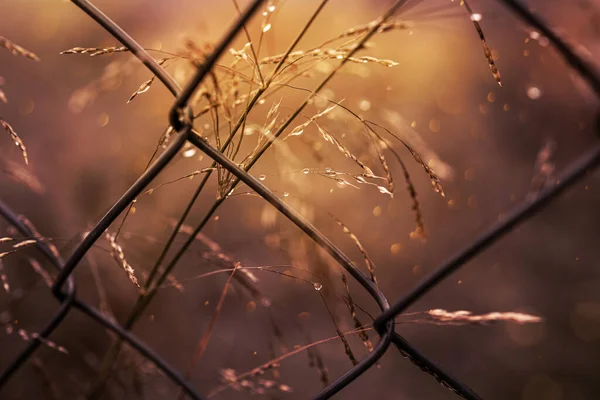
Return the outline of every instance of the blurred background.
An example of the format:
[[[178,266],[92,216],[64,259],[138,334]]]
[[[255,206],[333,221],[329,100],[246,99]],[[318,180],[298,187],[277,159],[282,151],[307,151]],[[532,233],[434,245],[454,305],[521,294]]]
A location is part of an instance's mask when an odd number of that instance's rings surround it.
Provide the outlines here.
[[[377,36],[362,54],[398,62],[392,69],[378,64],[348,64],[321,93],[420,145],[430,166],[441,174],[445,198],[432,191],[429,177],[402,146],[397,147],[414,181],[423,213],[427,241],[414,237],[415,221],[399,164],[386,152],[396,187],[393,198],[368,185],[341,185],[316,173],[302,173],[303,168],[362,173],[313,127],[273,147],[251,172],[297,208],[363,268],[363,256],[329,214],[339,219],[357,236],[376,265],[379,285],[391,302],[399,298],[437,266],[536,189],[536,160],[541,150],[553,150],[549,163],[558,171],[594,142],[598,105],[591,91],[563,62],[545,39],[514,18],[499,2],[471,0],[502,78],[502,88],[494,81],[469,14],[454,0],[413,1],[395,16],[409,26]],[[27,146],[29,166],[5,132],[0,136],[2,200],[27,218],[67,257],[79,239],[141,174],[165,129],[172,96],[159,82],[127,104],[127,99],[152,75],[127,52],[97,56],[58,54],[73,47],[119,46],[113,38],[70,2],[61,0],[0,1],[1,35],[38,54],[39,63],[0,50],[0,82],[9,102],[0,105],[0,117],[9,122]],[[497,323],[486,326],[442,326],[416,323],[398,324],[397,332],[487,399],[595,400],[600,394],[600,276],[598,244],[600,175],[596,170],[552,205],[459,270],[411,308],[409,313],[432,309],[467,310],[477,314],[516,311],[543,317],[538,324]],[[308,281],[255,270],[258,290],[271,301],[268,307],[235,286],[226,299],[206,351],[190,379],[204,395],[221,386],[226,368],[241,374],[310,341],[336,337],[335,328],[320,296],[325,297],[343,332],[352,329],[336,264],[319,254],[309,240],[258,197],[240,194],[225,201],[203,231],[229,257],[245,266],[293,265],[313,271],[319,278],[290,267],[278,270],[324,285],[320,292]],[[172,273],[183,288],[163,287],[133,331],[174,366],[185,372],[197,343],[206,330],[229,273],[193,278],[220,267],[205,256],[206,248],[198,242]],[[70,351],[67,356],[44,346],[0,393],[2,399],[82,398],[113,339],[96,323],[74,310],[50,339]],[[95,4],[147,48],[179,53],[191,39],[198,47],[215,44],[237,15],[232,1],[95,0]],[[139,199],[119,238],[127,259],[142,281],[200,180],[198,176],[165,186]],[[45,262],[32,247],[3,260],[10,292],[0,291],[0,320],[36,333],[54,313],[58,304],[31,265],[30,258]],[[391,348],[377,367],[371,369],[335,398],[452,399],[454,395]],[[102,239],[76,273],[79,298],[98,306],[104,292],[113,316],[124,322],[139,292],[111,256],[109,243]],[[600,2],[596,0],[527,0],[529,5],[592,61],[600,57]],[[132,351],[126,351],[105,392],[105,399],[174,398],[179,389]],[[331,0],[298,48],[310,49],[346,30],[376,20],[390,1]],[[279,387],[265,391],[264,398],[307,399],[322,389],[319,368],[312,367],[306,351],[282,360],[275,376],[270,370],[264,377],[291,388],[289,393]],[[259,57],[283,53],[319,3],[315,0],[278,2]],[[287,88],[269,97],[251,113],[248,122],[262,126],[270,107],[281,99],[281,121],[307,94]],[[210,161],[193,151],[183,151],[150,187],[154,187],[210,165]],[[339,339],[312,348],[334,379],[352,366]],[[348,126],[333,117],[322,123],[359,155],[365,146]],[[0,332],[0,368],[4,368],[25,344],[17,334],[5,334]],[[196,204],[186,224],[197,225],[216,197],[215,179]],[[313,89],[337,61],[327,59],[297,85]],[[359,286],[349,283],[355,302],[374,316],[377,306]],[[182,86],[194,69],[182,60],[167,68]],[[247,389],[228,388],[213,398],[242,399],[253,394]],[[357,358],[367,353],[357,336],[348,338]],[[317,101],[302,113],[308,118],[328,106]],[[260,35],[261,16],[249,26],[249,35]],[[209,136],[211,120],[205,117],[196,123]],[[366,162],[379,175],[385,174],[373,156]],[[12,235],[7,223],[0,222],[1,236]],[[242,35],[232,47],[239,51],[247,41]],[[246,150],[252,150],[255,139],[250,135]],[[358,312],[363,323],[371,322],[368,315]],[[233,57],[227,54],[221,64],[228,65]]]

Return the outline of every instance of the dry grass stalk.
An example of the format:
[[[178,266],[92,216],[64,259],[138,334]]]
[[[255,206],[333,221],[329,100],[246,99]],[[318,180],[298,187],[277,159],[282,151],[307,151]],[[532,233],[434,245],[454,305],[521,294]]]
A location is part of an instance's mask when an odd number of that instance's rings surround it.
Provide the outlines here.
[[[113,311],[110,305],[106,291],[100,276],[99,269],[95,259],[90,252],[86,255],[86,259],[90,267],[90,271],[91,271],[97,291],[99,300],[99,310],[107,317],[111,319],[115,320]],[[112,336],[114,336],[113,332],[109,330],[106,331]]]
[[[305,344],[306,348],[308,359],[308,364],[309,368],[316,368],[319,374],[319,378],[323,386],[326,387],[329,383],[329,373],[327,368],[324,363],[323,359],[317,347],[310,346],[313,341],[307,329],[303,325],[302,328],[306,338]],[[301,317],[304,314],[300,314]]]
[[[114,90],[119,87],[123,77],[132,74],[137,63],[135,59],[124,60],[126,61],[117,60],[113,61],[106,65],[101,76],[83,87],[75,90],[69,99],[68,105],[70,110],[75,113],[79,113],[92,104],[101,93]]]
[[[244,373],[236,375],[236,379],[239,380],[254,376],[259,376],[274,368],[279,368],[280,362],[290,357],[322,344],[341,339],[340,335],[336,335],[328,338],[313,342],[303,346],[297,347],[290,351]],[[232,383],[226,383],[226,384],[215,389],[209,393],[207,397],[211,398],[232,386]],[[343,334],[342,336],[345,336],[357,333],[356,329]],[[362,330],[370,330],[374,328],[364,328],[363,326]]]
[[[27,226],[29,230],[33,233],[33,237],[38,241],[46,243],[45,244],[53,254],[55,257],[60,258],[60,254],[58,250],[54,244],[50,242],[48,238],[43,237],[37,230],[37,229],[29,219],[23,215],[19,215],[19,218],[23,224]]]
[[[150,88],[156,77],[154,75],[153,77],[146,81],[142,83],[138,89],[131,95],[127,102],[128,103],[130,103],[137,95],[142,94],[148,91]]]
[[[354,355],[352,350],[347,339],[340,329],[335,317],[327,303],[327,302],[323,294],[320,291],[319,294],[327,310],[334,325],[337,334],[340,340],[342,341],[344,348],[346,354],[353,365],[357,365],[358,361]]]
[[[295,52],[289,56],[300,56],[293,62],[296,62],[301,59],[318,59],[319,61],[341,59],[353,48],[350,47],[336,49],[332,48],[320,48],[312,50],[308,52],[300,51]],[[348,57],[348,61],[351,62],[361,64],[367,64],[372,63],[381,65],[387,67],[391,67],[399,65],[399,63],[392,60],[385,59],[381,59],[371,56],[360,56],[356,57]],[[276,64],[281,61],[282,55],[278,55],[276,56],[267,57],[260,60],[260,64],[265,65],[272,64]]]
[[[1,163],[2,164],[1,169],[4,174],[2,175],[26,187],[36,194],[43,194],[46,192],[46,188],[42,182],[26,167],[19,163],[13,162],[9,160],[2,160]]]
[[[359,330],[358,335],[361,340],[369,352],[373,351],[373,345],[369,337],[367,332],[361,329],[364,326],[358,318],[356,311],[355,304],[352,298],[349,287],[347,278],[344,272],[341,272],[341,276],[344,289],[346,296],[346,303],[349,309],[352,319],[354,323],[354,327]]]
[[[18,45],[4,37],[0,36],[0,48],[4,48],[11,52],[14,55],[18,55],[38,62],[42,60],[34,53]]]
[[[0,259],[1,259],[11,254],[15,253],[20,249],[24,247],[26,247],[36,243],[38,241],[34,239],[28,239],[19,242],[13,245],[13,250],[6,251],[4,252],[0,252]]]
[[[256,283],[259,279],[247,268],[239,268],[240,264],[234,261],[231,257],[224,253],[220,245],[202,233],[198,233],[195,238],[197,240],[205,245],[210,251],[203,254],[204,258],[218,265],[221,264],[238,268],[240,273],[234,274],[234,279],[243,287],[250,292],[251,295],[265,307],[269,307],[272,301],[257,288]],[[190,234],[194,231],[193,227],[186,225],[182,225],[179,232]],[[176,221],[171,221],[171,225],[175,225]]]
[[[0,260],[0,281],[2,282],[3,288],[6,293],[10,293],[10,286],[7,275],[6,274],[4,270],[4,262],[3,264],[1,257]]]
[[[373,21],[367,24],[351,28],[343,32],[330,41],[354,37],[363,35],[369,32],[369,31],[378,21]],[[407,21],[399,20],[395,20],[382,23],[377,30],[377,33],[383,33],[388,32],[394,30],[402,30],[411,29],[415,26],[411,22]]]
[[[209,171],[214,170],[214,168],[202,168],[204,169],[194,171],[188,174],[182,176],[176,179],[162,183],[155,187],[147,190],[140,195],[135,201],[137,201],[141,196],[145,195],[149,195],[153,194],[156,190],[166,185],[169,185],[180,181],[186,179],[186,178],[191,179],[198,175],[205,173]]]
[[[5,257],[16,252],[18,250],[8,250],[10,251],[0,252],[0,260]]]
[[[300,171],[305,174],[314,174],[336,181],[339,185],[348,186],[358,189],[360,188],[354,183],[367,185],[376,187],[380,193],[389,195],[393,198],[393,193],[389,190],[394,188],[389,186],[388,188],[366,180],[366,178],[385,180],[388,179],[375,175],[369,176],[366,174],[352,174],[352,173],[336,171],[328,167],[322,170],[314,168],[306,168]],[[355,182],[353,183],[344,178],[345,177],[351,177]]]
[[[521,324],[534,323],[538,323],[542,321],[541,317],[529,314],[510,312],[495,312],[478,315],[474,315],[468,311],[461,311],[451,312],[440,309],[428,310],[430,311],[401,314],[395,324],[412,323],[432,323],[436,325],[476,325],[487,324],[495,322],[511,322]],[[257,367],[249,371],[235,376],[238,380],[247,378],[247,377],[260,375],[274,366],[279,367],[281,362],[290,357],[318,346],[332,341],[341,339],[340,334],[316,341],[309,340],[309,343],[300,347],[296,347],[292,350]],[[357,334],[362,331],[367,332],[374,329],[370,326],[364,325],[359,328],[354,329],[344,333],[342,336]],[[207,396],[211,398],[230,387],[232,383],[228,383],[215,389]],[[410,316],[410,320],[405,318]]]
[[[368,182],[355,175],[351,175],[360,183],[366,183],[374,185],[383,193],[389,193],[392,197],[393,189],[393,180],[386,161],[382,153],[383,148],[390,150],[398,162],[402,169],[406,184],[406,187],[412,201],[412,209],[415,215],[416,229],[411,234],[411,238],[419,238],[425,241],[425,233],[423,217],[420,206],[416,190],[411,177],[405,164],[400,156],[387,139],[383,138],[375,131],[371,125],[384,129],[389,134],[401,142],[409,151],[413,157],[425,170],[429,176],[434,190],[444,196],[444,193],[438,175],[426,164],[415,150],[404,140],[395,135],[388,129],[378,124],[366,120],[347,107],[338,102],[327,100],[329,102],[333,103],[346,111],[359,121],[374,137],[369,136],[373,139],[378,156],[386,174],[386,178],[388,182],[388,190],[378,185]],[[425,143],[414,130],[410,129],[412,141],[417,143],[422,150],[428,154],[431,161],[444,170],[447,177],[451,176],[451,167],[440,161],[436,154],[428,148]],[[355,187],[347,181],[338,177],[340,175],[346,175],[327,168],[324,174],[319,174],[334,179],[340,183]],[[398,114],[390,111],[386,114],[390,120],[401,128],[407,128]],[[301,134],[305,127],[306,123],[295,128]],[[309,169],[305,169],[301,171],[306,174],[315,171]],[[289,85],[285,85],[292,88],[299,89]]]
[[[36,340],[44,345],[61,353],[65,354],[69,354],[67,349],[47,339],[43,338],[37,333],[31,333],[23,329],[19,328],[11,323],[9,323],[4,325],[5,331],[9,335],[16,332],[23,341],[30,342]]]
[[[58,384],[50,377],[48,373],[49,369],[45,366],[40,358],[34,356],[31,363],[39,377],[42,382],[43,391],[47,399],[57,400],[63,398],[64,398]]]
[[[366,251],[366,250],[359,240],[357,236],[351,232],[349,228],[338,219],[330,213],[331,218],[333,218],[336,223],[340,226],[345,234],[352,240],[363,256],[371,279],[377,286],[377,281],[375,273],[375,269],[376,267]],[[345,279],[345,275],[344,277],[341,279]]]
[[[509,322],[521,324],[538,323],[542,321],[541,317],[524,313],[506,312],[495,312],[478,315],[474,315],[468,311],[461,311],[451,312],[440,309],[436,309],[427,311],[403,314],[398,317],[402,320],[396,322],[396,324],[410,323],[431,323],[437,325],[477,325],[488,324],[496,322]],[[274,365],[278,367],[282,361],[290,357],[318,346],[332,341],[341,339],[340,334],[316,341],[309,340],[308,344],[298,347],[251,370],[242,374],[237,375],[236,380],[244,379],[250,376],[256,376],[273,367]],[[370,326],[365,325],[342,334],[345,336],[367,332],[374,329]],[[232,383],[228,383],[213,390],[208,396],[210,398],[230,387]],[[411,316],[411,319],[404,319]]]
[[[461,0],[461,5],[465,5],[464,6],[468,12],[477,32],[482,43],[482,47],[484,52],[485,57],[489,65],[490,70],[494,78],[500,87],[502,87],[502,82],[500,73],[495,64],[492,53],[488,45],[482,29],[478,21],[481,17],[480,14],[475,14],[471,8],[466,0]]]
[[[375,187],[382,193],[393,197],[393,182],[389,167],[385,158],[376,142],[373,141],[379,160],[386,174],[386,178],[376,176],[371,169],[356,156],[333,135],[322,126],[317,120],[332,112],[335,108],[339,106],[349,112],[363,123],[366,123],[363,119],[339,102],[329,101],[335,104],[334,105],[315,115],[306,122],[294,128],[283,140],[293,136],[300,136],[311,123],[315,125],[325,141],[331,143],[348,158],[354,161],[364,172],[362,175],[351,175],[358,183],[376,186]],[[342,184],[355,187],[343,178],[339,178],[339,175],[347,175],[344,173],[339,173],[327,167],[325,177],[330,177]],[[366,180],[366,178],[379,179],[384,179],[389,183],[387,188]],[[306,169],[302,172],[309,173],[310,169]],[[317,98],[319,95],[314,94]]]
[[[137,279],[135,275],[135,271],[125,258],[124,252],[121,246],[117,242],[114,236],[107,232],[106,231],[105,236],[111,248],[111,254],[116,262],[120,265],[127,274],[131,282],[135,284],[138,288],[140,286]]]
[[[538,152],[535,163],[535,173],[532,182],[532,193],[535,194],[554,181],[554,174],[556,167],[552,159],[556,150],[557,145],[555,141],[551,139],[546,139],[542,147]]]
[[[90,48],[76,47],[59,52],[60,55],[75,54],[88,54],[92,57],[101,55],[117,53],[118,52],[127,52],[129,51],[126,47],[120,46],[122,47],[107,47],[103,48],[89,47]]]
[[[281,265],[261,266],[243,267],[239,262],[237,267],[212,270],[208,272],[183,279],[179,281],[172,277],[167,278],[169,282],[160,286],[161,288],[174,287],[183,291],[183,287],[182,284],[188,282],[224,273],[229,273],[236,269],[239,271],[247,270],[254,278],[259,279],[250,271],[255,270],[273,273],[293,279],[299,280],[307,283],[314,287],[318,287],[319,283],[306,279],[287,273],[274,270],[272,268],[288,268],[297,269],[305,272],[309,272],[303,268],[295,267],[294,266],[285,264]]]
[[[38,242],[37,241],[36,239],[27,239],[22,241],[21,241],[13,245],[13,248],[18,249],[24,247],[29,246]]]
[[[463,310],[451,312],[441,309],[434,309],[426,312],[425,314],[430,318],[432,323],[436,324],[451,325],[456,325],[479,324],[484,325],[496,322],[511,322],[519,324],[537,323],[542,322],[542,318],[538,316],[524,313],[514,312],[494,312],[478,315],[473,315],[472,312]]]
[[[138,89],[131,95],[127,102],[127,104],[131,102],[137,95],[145,93],[149,90],[156,78],[156,76],[152,76],[150,79],[142,83]],[[159,65],[163,65],[168,60],[172,59],[172,57],[166,57],[156,61]]]
[[[283,331],[269,310],[269,324],[271,329],[271,333],[279,345],[279,349],[281,353],[285,353],[289,350],[284,340]]]
[[[9,133],[11,139],[15,144],[21,151],[26,164],[28,164],[28,160],[27,151],[25,146],[23,142],[17,134],[11,125],[7,122],[4,119],[0,118],[0,126]]]
[[[245,133],[246,119],[255,103],[269,89],[270,77],[264,81],[258,57],[260,44],[257,52],[248,36],[248,43],[242,50],[233,52],[235,60],[227,74],[231,73],[231,80],[219,81],[214,74],[214,89],[208,83],[198,91],[198,102],[206,100],[209,104],[206,114],[211,118],[213,129],[214,139],[220,149],[232,159],[235,159]],[[385,16],[359,29],[355,29],[342,34],[339,38],[362,39],[355,45],[347,44],[346,47],[341,46],[334,55],[336,59],[341,59],[341,63],[318,86],[314,92],[321,90],[345,62],[378,63],[391,66],[393,62],[369,57],[354,57],[355,51],[365,48],[368,40],[373,34],[403,28],[405,24],[384,21],[392,15],[393,7]],[[240,165],[247,171],[269,147],[287,128],[294,118],[300,114],[305,106],[312,103],[312,94],[283,122],[277,126],[277,107],[273,106],[267,116],[267,120],[259,136],[259,145]],[[333,143],[340,151],[359,165],[368,177],[375,177],[371,170],[355,156],[336,138],[323,128],[321,124],[313,121],[326,141]],[[219,194],[213,210],[217,208],[236,186],[239,180],[231,178],[229,173],[221,177],[221,169],[217,168],[219,188]],[[278,65],[273,71],[272,77],[278,77],[285,72],[293,72],[290,80],[307,75],[294,72],[296,60],[285,65],[286,57],[280,57]],[[434,188],[442,194],[441,186],[437,177],[430,167],[422,161],[416,152],[411,151],[412,156],[423,166],[430,177]],[[208,257],[226,263],[232,262],[231,258],[224,255],[220,250],[209,247]],[[237,123],[233,124],[234,118],[230,118],[231,114],[227,107],[236,111],[236,105],[247,103]],[[235,68],[248,68],[252,69],[251,78],[243,81]],[[238,93],[241,81],[249,84],[248,93],[245,98]],[[345,346],[351,360],[353,356],[347,342],[336,325],[338,336]],[[387,176],[387,180],[391,185],[391,175],[380,151],[379,157]],[[143,93],[148,90],[154,78],[141,85],[139,92]],[[251,85],[256,84],[255,77],[259,78],[264,85],[254,91]],[[262,31],[264,34],[271,29],[271,22],[263,22]],[[230,136],[221,147],[220,137],[223,131]],[[224,115],[228,123],[219,124],[219,112]],[[165,268],[164,273],[166,275],[178,260],[177,256],[172,264]],[[199,226],[198,231],[204,226],[204,222]],[[210,219],[211,211],[205,220]],[[190,233],[197,231],[190,228]],[[156,280],[161,281],[165,275]],[[321,54],[322,58],[328,54]],[[227,147],[232,142],[233,146]]]
[[[296,136],[301,135],[308,126],[312,123],[314,123],[319,119],[325,116],[331,112],[335,109],[337,105],[333,105],[314,115],[306,122],[293,128],[287,136],[282,139],[285,140],[292,136]]]
[[[248,379],[238,377],[235,370],[230,368],[220,369],[222,381],[235,390],[240,392],[244,391],[254,395],[265,395],[279,391],[285,393],[289,393],[293,391],[291,387],[287,385],[279,383],[274,380],[270,380],[259,378],[256,376],[249,376]]]
[[[365,171],[365,175],[370,178],[376,177],[371,169],[358,159],[358,157],[351,152],[332,134],[325,129],[319,124],[315,123],[324,140],[331,143],[335,145],[337,149],[341,152],[348,158],[352,160],[360,167]]]
[[[194,368],[199,361],[207,347],[214,328],[216,324],[229,289],[231,281],[238,267],[237,264],[225,284],[219,299],[206,330],[198,342],[186,373],[186,379],[189,379]],[[183,389],[181,389],[178,398],[182,399],[184,395]]]
[[[47,287],[51,287],[53,284],[53,279],[50,275],[41,265],[36,259],[30,258],[29,259],[29,263],[33,269],[42,279]]]

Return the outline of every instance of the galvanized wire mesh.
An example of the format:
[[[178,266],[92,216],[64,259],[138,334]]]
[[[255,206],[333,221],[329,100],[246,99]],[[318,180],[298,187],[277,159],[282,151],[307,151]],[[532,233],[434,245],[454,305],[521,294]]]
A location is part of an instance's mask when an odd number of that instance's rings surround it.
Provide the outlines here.
[[[380,337],[378,344],[364,359],[316,395],[314,399],[328,399],[358,378],[379,360],[392,343],[407,358],[450,390],[465,399],[480,399],[480,396],[441,367],[424,356],[395,331],[394,318],[468,261],[483,251],[518,225],[539,211],[565,190],[578,181],[600,162],[600,143],[573,161],[558,177],[555,184],[544,189],[515,208],[449,259],[408,293],[391,305],[385,296],[373,282],[352,264],[350,260],[308,221],[276,196],[260,182],[197,134],[189,115],[188,101],[219,58],[239,32],[263,4],[265,0],[253,0],[247,8],[199,68],[192,80],[182,89],[156,61],[129,35],[87,0],[71,0],[125,46],[159,78],[176,98],[169,112],[170,127],[176,133],[165,150],[112,207],[80,243],[66,262],[42,240],[37,241],[37,246],[44,256],[60,272],[52,287],[52,292],[59,302],[59,307],[48,323],[39,333],[39,337],[30,342],[0,375],[0,391],[11,377],[29,360],[40,346],[64,320],[73,308],[92,318],[126,342],[157,367],[192,399],[206,398],[168,363],[123,326],[105,316],[95,308],[79,300],[76,295],[76,284],[73,273],[85,255],[110,225],[163,169],[186,143],[191,143],[270,203],[325,250],[363,286],[376,301],[382,311],[373,324]],[[517,0],[498,0],[549,40],[564,59],[590,86],[600,99],[600,78],[592,66],[579,56],[541,20]],[[0,214],[25,237],[35,237],[35,232],[4,203],[0,200]],[[400,6],[406,1],[396,1],[395,5]]]

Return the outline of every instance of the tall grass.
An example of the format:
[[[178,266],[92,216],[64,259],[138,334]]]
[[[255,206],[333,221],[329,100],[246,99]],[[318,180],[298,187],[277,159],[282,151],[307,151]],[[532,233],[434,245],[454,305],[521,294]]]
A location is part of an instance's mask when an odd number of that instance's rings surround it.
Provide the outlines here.
[[[383,196],[398,197],[389,157],[401,168],[406,195],[410,198],[415,227],[412,238],[426,238],[425,220],[405,157],[422,168],[435,192],[443,196],[442,178],[422,152],[432,152],[413,128],[403,127],[410,132],[397,132],[379,122],[368,120],[341,99],[330,98],[321,93],[348,63],[353,63],[375,68],[394,68],[399,62],[368,55],[373,40],[382,35],[410,33],[414,23],[402,19],[402,12],[409,2],[397,0],[376,20],[347,29],[332,37],[303,49],[299,47],[329,1],[321,0],[283,54],[264,55],[265,40],[275,29],[280,5],[278,1],[268,2],[255,26],[243,26],[246,45],[230,49],[229,59],[221,59],[207,79],[193,95],[191,105],[195,135],[209,142],[244,172],[248,172],[271,150],[291,151],[302,139],[307,143],[328,146],[348,161],[348,170],[339,171],[331,168],[303,168],[296,173],[333,180],[341,187],[376,191]],[[286,393],[292,389],[281,382],[259,378],[268,370],[276,370],[280,361],[301,351],[308,351],[324,383],[328,382],[327,371],[322,358],[312,347],[331,340],[340,340],[349,359],[354,365],[358,362],[347,336],[358,335],[368,353],[374,350],[368,333],[373,328],[358,317],[358,311],[365,311],[352,297],[346,274],[339,269],[343,295],[336,295],[331,278],[321,277],[313,270],[309,279],[278,271],[276,266],[246,267],[236,262],[202,232],[228,199],[240,193],[241,178],[216,161],[176,179],[158,184],[145,192],[134,203],[184,179],[201,179],[178,219],[172,222],[172,229],[152,267],[140,274],[128,261],[125,247],[120,243],[133,203],[112,234],[107,231],[105,235],[112,257],[139,291],[137,301],[123,324],[126,329],[133,329],[159,290],[167,286],[182,286],[171,274],[194,243],[200,241],[210,250],[203,256],[221,268],[198,278],[215,273],[230,274],[207,329],[200,337],[187,371],[189,377],[207,347],[230,285],[238,285],[251,293],[252,297],[266,307],[271,306],[268,297],[258,289],[253,270],[281,274],[310,284],[320,294],[338,336],[309,344],[279,356],[247,373],[238,374],[232,370],[223,371],[225,385],[215,390],[213,395],[229,387],[261,394],[273,389]],[[468,313],[431,310],[398,323],[477,324],[503,320],[521,323],[540,321],[534,316],[501,313],[478,316]],[[185,63],[192,68],[201,67],[211,52],[211,46],[187,40],[184,51],[175,52],[147,49],[166,70]],[[122,339],[116,338],[87,394],[88,398],[99,398],[121,351]],[[73,102],[76,108],[83,108],[104,89],[105,83],[121,73],[124,65],[111,63],[103,76],[77,93]],[[199,223],[194,226],[189,225],[189,216],[200,195],[209,190],[211,178],[217,183],[214,201]],[[60,53],[66,55],[85,55],[93,57],[122,56],[129,51],[126,47],[74,47]],[[334,221],[358,248],[363,257],[369,278],[377,286],[376,267],[363,244],[342,221],[333,216]],[[462,1],[482,42],[485,58],[496,82],[501,86],[501,78],[476,15],[467,3]],[[346,304],[354,329],[345,333],[338,323],[339,317],[329,303],[333,300]],[[157,76],[152,76],[140,85],[126,102],[141,101],[152,88]],[[148,165],[172,139],[173,129],[169,128],[162,135]],[[34,59],[32,54],[0,37],[0,45],[17,54]],[[1,123],[28,160],[25,146],[8,123],[0,119]],[[306,95],[301,102],[294,104],[286,98],[286,93],[301,93]],[[351,141],[338,132],[349,124],[356,134]],[[183,244],[175,249],[175,238],[182,233],[188,235]],[[319,82],[313,86],[304,87],[307,76]],[[196,150],[190,147],[183,150],[182,157],[193,155]],[[260,106],[269,101],[271,105],[265,114]],[[241,12],[237,1],[232,0],[234,11]],[[361,143],[361,150],[355,149],[357,141]],[[418,138],[419,147],[410,138]],[[98,278],[99,292],[104,292]],[[106,305],[103,312],[112,313]]]

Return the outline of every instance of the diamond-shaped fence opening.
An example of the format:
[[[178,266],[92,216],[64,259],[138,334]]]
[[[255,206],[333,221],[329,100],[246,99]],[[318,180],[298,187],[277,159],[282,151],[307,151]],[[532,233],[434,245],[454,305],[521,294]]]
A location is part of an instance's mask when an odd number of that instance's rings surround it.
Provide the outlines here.
[[[471,389],[423,355],[395,331],[394,318],[469,260],[483,251],[515,227],[535,214],[561,193],[583,177],[600,162],[600,143],[578,157],[557,177],[556,182],[515,208],[440,266],[413,289],[392,305],[374,283],[354,265],[332,242],[296,211],[281,200],[248,172],[252,165],[240,167],[195,132],[187,104],[197,88],[232,41],[248,21],[263,6],[264,0],[253,0],[231,28],[201,65],[189,83],[182,90],[162,67],[129,35],[87,0],[71,0],[81,9],[112,35],[148,67],[177,98],[169,112],[170,130],[173,134],[167,148],[110,209],[75,249],[65,262],[44,240],[38,240],[36,244],[45,257],[60,272],[52,287],[52,292],[59,302],[59,307],[49,322],[0,375],[0,390],[62,322],[73,308],[95,320],[131,346],[151,362],[184,391],[187,396],[194,399],[206,398],[176,370],[129,331],[130,326],[120,324],[104,316],[100,311],[78,299],[76,295],[76,284],[73,273],[85,255],[111,224],[164,168],[185,144],[191,143],[268,202],[326,251],[374,298],[382,312],[373,322],[380,339],[372,352],[318,394],[314,399],[328,399],[359,377],[379,360],[392,344],[407,358],[446,387],[465,399],[481,399]],[[580,57],[542,21],[517,0],[498,0],[549,40],[564,59],[590,86],[600,98],[600,80],[593,67]],[[35,237],[35,233],[7,205],[0,201],[0,214],[25,237]],[[378,20],[380,24],[395,13],[407,0],[395,0],[382,19]],[[376,25],[371,27],[371,33],[379,29]]]

